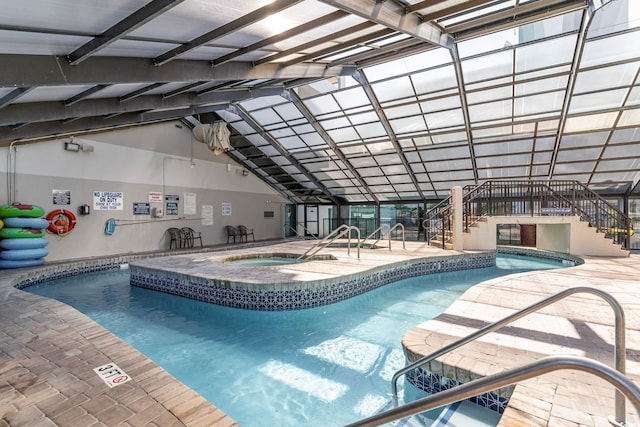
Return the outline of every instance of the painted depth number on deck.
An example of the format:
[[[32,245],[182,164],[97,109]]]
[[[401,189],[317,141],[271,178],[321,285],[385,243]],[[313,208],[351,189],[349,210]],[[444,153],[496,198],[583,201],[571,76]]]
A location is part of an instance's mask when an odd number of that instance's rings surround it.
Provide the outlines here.
[[[109,363],[102,366],[93,369],[96,373],[109,387],[114,387],[122,384],[128,382],[131,378],[121,369],[114,363]]]

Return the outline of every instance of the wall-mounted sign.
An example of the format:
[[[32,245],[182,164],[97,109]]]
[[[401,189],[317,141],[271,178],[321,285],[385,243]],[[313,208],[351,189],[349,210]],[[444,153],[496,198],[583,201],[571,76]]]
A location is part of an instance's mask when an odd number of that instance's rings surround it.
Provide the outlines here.
[[[232,215],[232,203],[222,203],[221,206],[221,214],[224,216],[228,216]]]
[[[148,194],[150,204],[151,203],[162,203],[163,199],[162,194],[161,192],[149,192],[149,196]]]
[[[144,202],[134,202],[133,205],[133,214],[136,215],[150,215],[150,203]]]
[[[202,205],[201,210],[201,225],[205,226],[208,225],[213,225],[213,212],[214,208],[213,205]]]
[[[197,213],[196,206],[196,194],[194,193],[184,193],[184,202],[183,207],[185,216],[186,215],[194,215]]]
[[[123,192],[95,191],[93,193],[93,210],[123,210]]]
[[[58,190],[54,189],[53,191],[52,189],[52,199],[53,205],[70,205],[71,203],[71,191],[69,190]]]
[[[165,211],[166,215],[178,215],[179,213],[179,196],[177,195],[165,195],[164,200],[165,198]]]

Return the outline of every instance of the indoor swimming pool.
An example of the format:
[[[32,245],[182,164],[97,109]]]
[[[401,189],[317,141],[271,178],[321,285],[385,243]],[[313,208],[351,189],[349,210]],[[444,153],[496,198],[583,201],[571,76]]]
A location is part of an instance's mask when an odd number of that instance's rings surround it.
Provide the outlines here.
[[[340,426],[378,412],[390,404],[390,380],[394,372],[405,364],[401,343],[402,335],[411,328],[438,315],[470,287],[479,282],[509,273],[563,267],[561,263],[533,258],[499,255],[496,267],[437,274],[402,280],[338,303],[304,310],[286,311],[255,311],[219,306],[130,286],[128,270],[113,271],[80,275],[32,286],[25,290],[71,305],[123,339],[233,418],[244,427],[265,426]],[[497,413],[468,404],[434,410],[419,421],[413,420],[398,425],[439,425],[484,426],[495,425],[499,417]]]

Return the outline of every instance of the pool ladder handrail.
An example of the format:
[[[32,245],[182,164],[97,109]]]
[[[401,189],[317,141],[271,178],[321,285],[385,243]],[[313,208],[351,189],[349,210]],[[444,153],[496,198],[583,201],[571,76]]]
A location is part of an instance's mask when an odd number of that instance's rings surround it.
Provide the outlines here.
[[[351,238],[351,231],[355,230],[357,234],[357,257],[360,258],[360,231],[357,227],[344,224],[334,230],[322,240],[310,248],[297,258],[298,260],[306,258],[314,255],[337,239],[342,237],[346,234],[348,236],[347,251],[350,256]]]
[[[402,237],[403,249],[406,250],[405,239],[405,230],[404,225],[400,223],[396,223],[391,229],[388,224],[383,224],[362,240],[361,245],[363,245],[365,241],[372,237],[379,231],[381,232],[380,236],[377,240],[370,245],[370,248],[373,248],[385,235],[388,236],[388,247],[391,251],[391,232],[397,228],[401,228],[402,232]],[[382,233],[382,228],[387,228],[389,229]]]
[[[640,388],[631,380],[617,370],[595,360],[584,357],[566,355],[568,356],[547,356],[534,362],[474,380],[460,385],[391,409],[347,425],[346,427],[376,426],[466,399],[554,371],[564,369],[580,370],[597,376],[613,385],[616,389],[616,396],[620,395],[629,399],[640,415]],[[608,419],[611,424],[621,427],[627,424]]]
[[[614,357],[616,370],[623,375],[626,373],[625,315],[622,307],[617,300],[607,293],[598,289],[587,287],[576,287],[567,289],[522,309],[452,343],[435,352],[425,356],[397,371],[393,376],[391,381],[393,405],[397,407],[398,401],[397,381],[403,375],[430,362],[443,355],[502,327],[514,321],[526,316],[575,293],[589,293],[601,297],[612,307],[615,317],[615,336]],[[625,417],[625,400],[617,390],[615,397],[615,419],[624,425]]]

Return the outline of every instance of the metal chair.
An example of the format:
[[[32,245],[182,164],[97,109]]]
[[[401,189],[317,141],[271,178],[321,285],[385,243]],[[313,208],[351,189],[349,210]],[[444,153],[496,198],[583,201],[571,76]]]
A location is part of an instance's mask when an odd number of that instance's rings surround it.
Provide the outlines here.
[[[227,245],[229,242],[230,238],[233,238],[233,242],[236,243],[236,236],[241,237],[241,235],[239,231],[234,227],[229,225],[225,226],[225,227],[227,234]]]
[[[199,240],[201,248],[203,246],[202,241],[201,233],[195,231],[189,227],[182,227],[181,231],[184,237],[184,247],[193,248],[195,240]]]
[[[172,247],[175,241],[176,248],[182,248],[184,244],[184,238],[183,234],[181,230],[177,228],[170,228],[166,230],[170,237],[170,244],[169,249],[172,249]]]
[[[240,225],[239,224],[238,229],[240,233],[240,241],[242,242],[244,238],[244,242],[248,242],[248,236],[251,235],[252,237],[252,241],[256,242],[255,241],[255,237],[254,234],[253,229],[249,229],[245,226],[244,225]]]

